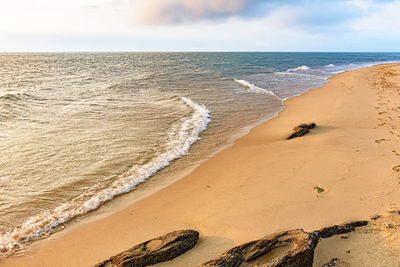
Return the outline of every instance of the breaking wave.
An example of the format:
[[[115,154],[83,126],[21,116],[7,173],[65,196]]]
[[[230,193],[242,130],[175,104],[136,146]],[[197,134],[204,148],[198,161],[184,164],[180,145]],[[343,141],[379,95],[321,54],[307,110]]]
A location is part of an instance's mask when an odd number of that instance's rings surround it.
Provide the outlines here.
[[[180,97],[181,102],[193,109],[191,114],[186,118],[176,127],[171,129],[168,133],[168,140],[165,146],[165,152],[159,154],[143,165],[135,165],[124,173],[119,176],[109,187],[101,190],[96,190],[96,188],[92,188],[87,192],[52,210],[48,210],[37,216],[30,217],[25,222],[13,229],[0,235],[0,254],[5,256],[13,253],[33,241],[46,237],[56,230],[61,225],[67,222],[77,216],[82,215],[96,209],[103,203],[112,199],[116,196],[132,191],[138,184],[142,183],[157,172],[170,164],[174,160],[187,154],[192,144],[199,140],[200,133],[206,130],[207,126],[210,121],[210,111],[206,108],[185,97]]]
[[[266,89],[261,88],[256,86],[252,84],[247,81],[243,80],[234,79],[234,81],[247,88],[248,90],[249,91],[254,93],[263,94],[272,95],[270,96],[278,97],[273,92]]]
[[[310,70],[310,67],[304,65],[299,67],[290,69],[286,70],[289,72],[304,71]]]

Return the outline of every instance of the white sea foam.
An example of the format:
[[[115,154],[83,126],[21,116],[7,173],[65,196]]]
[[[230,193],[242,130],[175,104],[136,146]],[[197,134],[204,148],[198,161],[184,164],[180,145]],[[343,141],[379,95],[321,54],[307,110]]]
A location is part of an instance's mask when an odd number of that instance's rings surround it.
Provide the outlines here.
[[[273,92],[266,89],[261,88],[256,86],[252,84],[247,81],[243,80],[234,79],[234,81],[247,88],[248,90],[249,91],[254,93],[263,94],[271,95],[272,96],[277,97]]]
[[[306,71],[310,69],[310,67],[304,65],[296,68],[289,69],[286,71],[291,72],[302,71]]]
[[[335,67],[335,65],[333,64],[330,64],[326,65],[326,67]]]
[[[70,220],[75,217],[86,213],[97,208],[103,203],[118,195],[132,191],[138,185],[153,175],[158,171],[167,166],[174,160],[187,154],[192,144],[200,139],[199,135],[206,129],[210,119],[210,111],[203,106],[199,105],[186,97],[179,98],[193,110],[189,117],[184,120],[179,126],[172,129],[168,134],[168,141],[165,147],[165,152],[160,154],[144,165],[139,166],[135,165],[123,174],[107,188],[99,191],[93,190],[88,192],[54,209],[28,219],[24,223],[0,236],[0,254],[7,255],[12,253],[17,249],[22,248],[24,244],[41,238],[51,234],[60,225]]]
[[[319,80],[322,79],[326,79],[323,77],[318,75],[310,74],[299,73],[287,72],[276,72],[275,75],[284,76],[289,76],[298,77],[300,79],[304,78],[311,79],[315,79]]]

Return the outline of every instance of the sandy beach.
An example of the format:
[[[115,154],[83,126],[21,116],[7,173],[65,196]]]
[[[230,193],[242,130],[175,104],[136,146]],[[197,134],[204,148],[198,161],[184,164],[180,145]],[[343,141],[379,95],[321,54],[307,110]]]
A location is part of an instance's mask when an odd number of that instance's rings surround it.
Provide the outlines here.
[[[192,229],[200,231],[200,239],[195,248],[172,261],[154,266],[195,266],[216,257],[233,246],[282,230],[301,228],[308,231],[353,220],[367,219],[376,214],[382,214],[389,208],[393,209],[400,206],[400,174],[391,168],[400,164],[400,64],[387,64],[341,73],[331,78],[325,86],[285,101],[286,108],[275,118],[252,129],[250,133],[237,140],[234,145],[222,151],[203,163],[191,173],[175,183],[109,216],[87,223],[83,223],[61,232],[52,239],[39,241],[32,245],[29,251],[21,256],[12,256],[0,262],[0,266],[91,266],[113,255],[144,241],[175,230]],[[314,122],[318,125],[308,135],[290,140],[285,140],[295,125]],[[323,264],[326,259],[322,257],[315,262]],[[323,193],[315,190],[316,186],[323,188]],[[316,254],[324,253],[317,249]]]

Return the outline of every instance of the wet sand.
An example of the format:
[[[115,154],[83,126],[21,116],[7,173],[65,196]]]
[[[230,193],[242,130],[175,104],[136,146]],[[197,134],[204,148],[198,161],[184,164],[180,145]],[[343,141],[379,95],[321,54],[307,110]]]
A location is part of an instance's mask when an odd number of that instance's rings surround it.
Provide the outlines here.
[[[139,243],[174,230],[191,229],[200,231],[200,239],[195,248],[172,261],[154,266],[194,266],[213,258],[235,245],[282,230],[301,228],[307,231],[352,220],[366,219],[373,215],[384,213],[387,207],[400,207],[400,173],[391,169],[400,163],[400,64],[388,64],[337,74],[325,86],[286,101],[286,108],[278,117],[252,129],[250,133],[236,141],[234,145],[222,151],[203,163],[191,173],[172,185],[113,214],[95,221],[80,224],[64,231],[52,239],[36,242],[24,256],[12,256],[0,262],[0,266],[90,266]],[[293,127],[304,122],[315,122],[318,126],[304,137],[286,140]],[[323,188],[323,193],[315,190],[316,186]]]

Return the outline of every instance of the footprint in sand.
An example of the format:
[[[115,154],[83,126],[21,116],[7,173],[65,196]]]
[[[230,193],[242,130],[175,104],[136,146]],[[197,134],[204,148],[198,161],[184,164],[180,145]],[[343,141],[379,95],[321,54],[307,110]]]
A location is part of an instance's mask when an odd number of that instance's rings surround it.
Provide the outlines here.
[[[398,165],[392,168],[395,172],[400,172],[400,165]]]
[[[373,140],[377,143],[381,143],[389,140],[386,139],[384,138],[383,139],[379,139]]]

